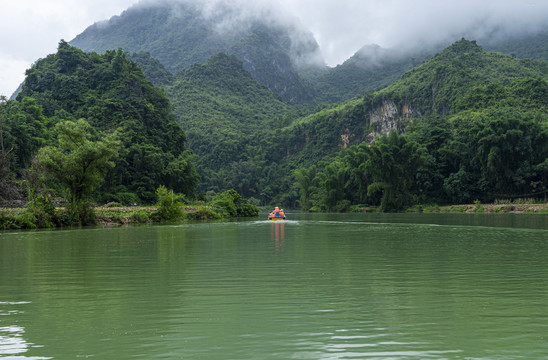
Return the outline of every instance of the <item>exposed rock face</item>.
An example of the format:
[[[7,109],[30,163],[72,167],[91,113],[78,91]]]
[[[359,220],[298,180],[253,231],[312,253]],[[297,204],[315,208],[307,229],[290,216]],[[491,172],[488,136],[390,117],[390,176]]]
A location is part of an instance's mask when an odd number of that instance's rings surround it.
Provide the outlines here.
[[[400,134],[405,132],[405,128],[411,116],[416,114],[420,116],[420,113],[412,108],[409,104],[405,104],[399,109],[392,100],[385,100],[382,105],[369,113],[369,123],[373,130],[371,133],[366,136],[366,142],[373,142],[377,136],[387,134],[394,129]]]
[[[347,148],[348,147],[350,142],[350,138],[351,134],[348,133],[349,131],[350,130],[346,129],[347,133],[342,134],[341,135],[341,139],[343,146],[343,148]]]

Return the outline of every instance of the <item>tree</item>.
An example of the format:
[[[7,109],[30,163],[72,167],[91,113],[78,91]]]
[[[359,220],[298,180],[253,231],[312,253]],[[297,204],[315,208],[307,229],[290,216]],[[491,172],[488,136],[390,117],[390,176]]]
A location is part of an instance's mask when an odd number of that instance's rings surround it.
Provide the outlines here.
[[[325,166],[324,176],[321,182],[321,184],[324,189],[322,205],[329,211],[337,210],[340,211],[344,211],[350,203],[347,199],[345,190],[348,184],[349,176],[349,172],[347,166],[342,160],[335,159]]]
[[[295,184],[299,189],[300,199],[298,202],[304,212],[308,210],[312,207],[313,194],[318,191],[318,185],[316,177],[316,166],[314,165],[309,168],[302,168],[293,170],[294,175],[296,180]]]
[[[381,137],[374,142],[371,147],[370,157],[367,162],[366,168],[368,173],[371,174],[373,182],[368,187],[368,196],[378,192],[382,193],[380,206],[382,211],[397,211],[402,209],[411,203],[412,198],[410,192],[418,169],[424,160],[423,149],[416,143],[404,135],[399,135],[393,129],[388,136]]]
[[[251,204],[239,194],[235,190],[231,189],[224,192],[215,196],[215,197],[212,201],[212,207],[217,211],[221,213],[226,216],[233,217],[255,217],[259,215],[259,212],[257,207]]]
[[[58,145],[54,146],[47,146],[41,149],[38,154],[38,159],[45,167],[47,172],[65,186],[69,202],[69,208],[77,216],[80,223],[87,222],[85,218],[88,214],[88,207],[87,198],[103,181],[103,175],[108,168],[113,167],[119,144],[115,134],[104,136],[102,140],[95,140],[91,132],[92,128],[84,119],[75,122],[69,121],[60,122],[56,124]]]
[[[28,71],[25,82],[16,99],[23,104],[27,97],[34,98],[37,105],[41,106],[43,115],[48,121],[47,125],[66,120],[75,121],[83,117],[95,131],[111,132],[116,129],[123,146],[117,155],[116,164],[107,174],[110,181],[97,189],[96,200],[115,200],[118,193],[123,193],[136,202],[152,203],[156,200],[155,191],[160,185],[167,185],[176,192],[191,198],[199,180],[193,165],[194,158],[185,146],[186,136],[180,125],[175,122],[169,101],[163,91],[148,82],[140,68],[128,59],[124,50],[110,50],[100,55],[96,53],[86,53],[61,40],[57,52],[39,61]],[[25,161],[33,148],[20,146],[16,143],[12,163],[21,158],[19,167],[27,167],[32,156]],[[31,140],[42,137],[24,129],[19,132]],[[26,122],[17,121],[27,127],[34,118],[26,109]]]
[[[182,218],[183,214],[181,207],[182,205],[181,200],[182,196],[174,193],[173,190],[168,190],[165,186],[161,185],[156,191],[158,199],[157,208],[156,212],[153,214],[153,218],[162,221],[173,221]]]

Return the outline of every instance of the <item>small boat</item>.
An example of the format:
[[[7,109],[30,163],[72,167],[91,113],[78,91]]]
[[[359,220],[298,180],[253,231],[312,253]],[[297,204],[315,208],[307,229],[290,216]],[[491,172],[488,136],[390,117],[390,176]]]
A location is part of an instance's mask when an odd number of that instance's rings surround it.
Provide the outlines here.
[[[268,220],[275,221],[285,220],[286,218],[283,208],[281,211],[277,206],[269,215],[268,218]]]
[[[279,216],[280,217],[272,216],[274,217],[270,216],[269,215],[268,220],[273,221],[281,221],[286,220],[286,218],[284,215],[283,217]]]

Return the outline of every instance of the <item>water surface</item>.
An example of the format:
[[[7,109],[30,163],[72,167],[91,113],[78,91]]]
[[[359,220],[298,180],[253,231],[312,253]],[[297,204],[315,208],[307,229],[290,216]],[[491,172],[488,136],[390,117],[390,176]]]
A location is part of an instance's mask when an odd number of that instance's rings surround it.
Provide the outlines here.
[[[548,352],[548,217],[544,215],[482,215],[402,214],[312,215],[289,214],[291,221],[273,223],[260,220],[216,223],[0,233],[0,359],[463,359],[546,359]]]

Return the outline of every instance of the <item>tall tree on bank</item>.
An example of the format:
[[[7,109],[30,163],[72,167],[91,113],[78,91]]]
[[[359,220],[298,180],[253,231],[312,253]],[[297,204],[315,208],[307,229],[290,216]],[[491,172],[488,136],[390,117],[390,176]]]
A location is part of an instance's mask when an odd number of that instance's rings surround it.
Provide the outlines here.
[[[85,224],[88,217],[89,209],[87,199],[103,182],[107,169],[114,167],[116,158],[120,145],[115,134],[104,135],[100,134],[93,136],[91,126],[84,120],[78,120],[77,122],[65,121],[56,124],[56,129],[58,133],[58,144],[54,146],[48,146],[41,148],[37,156],[38,160],[53,177],[65,186],[66,196],[69,202],[68,207],[70,211],[81,224]]]

